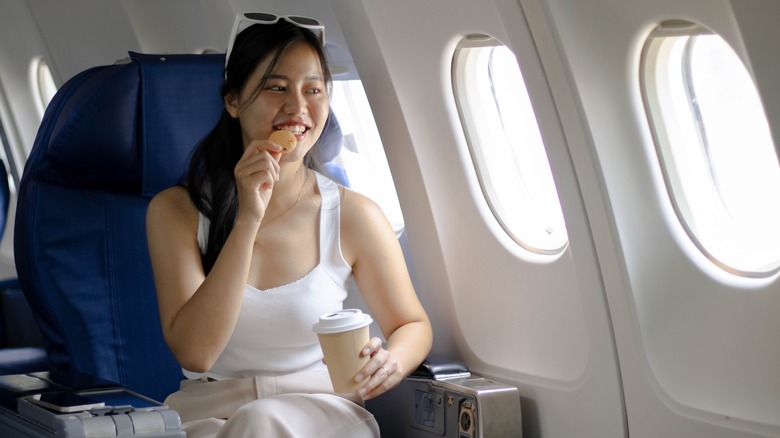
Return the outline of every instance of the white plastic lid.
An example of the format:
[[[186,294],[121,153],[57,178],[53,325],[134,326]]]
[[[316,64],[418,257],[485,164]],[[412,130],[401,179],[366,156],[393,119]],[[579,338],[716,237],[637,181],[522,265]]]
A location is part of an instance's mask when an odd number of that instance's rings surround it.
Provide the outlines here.
[[[359,309],[344,309],[336,312],[326,314],[321,316],[318,323],[314,324],[313,331],[319,334],[324,334],[337,333],[357,329],[369,325],[373,320],[370,315],[364,313]]]

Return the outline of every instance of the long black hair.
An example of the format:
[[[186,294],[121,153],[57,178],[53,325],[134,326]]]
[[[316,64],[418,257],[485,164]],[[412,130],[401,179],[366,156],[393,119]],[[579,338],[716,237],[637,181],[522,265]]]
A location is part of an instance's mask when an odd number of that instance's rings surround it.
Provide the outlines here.
[[[221,116],[215,127],[201,142],[194,151],[185,180],[185,186],[193,203],[201,213],[211,220],[205,254],[202,258],[203,268],[208,275],[235,223],[238,207],[238,200],[234,168],[244,152],[239,120],[223,109]],[[225,70],[225,81],[221,90],[223,99],[232,93],[239,94],[261,61],[270,59],[269,65],[252,95],[253,100],[260,93],[283,53],[292,46],[301,43],[306,44],[313,48],[319,57],[325,81],[329,90],[332,80],[322,43],[316,35],[308,30],[282,20],[272,25],[256,24],[238,34]],[[314,153],[316,145],[306,155],[304,162],[308,167],[319,169]]]

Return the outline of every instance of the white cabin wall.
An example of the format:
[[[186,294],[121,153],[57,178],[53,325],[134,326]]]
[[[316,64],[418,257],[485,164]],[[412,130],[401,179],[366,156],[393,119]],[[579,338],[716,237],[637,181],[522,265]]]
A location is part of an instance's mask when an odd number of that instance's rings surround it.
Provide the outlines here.
[[[3,38],[0,47],[0,78],[2,82],[4,100],[9,107],[13,107],[13,114],[7,109],[1,109],[4,123],[14,149],[17,174],[21,175],[25,161],[33,145],[41,117],[35,103],[39,99],[36,94],[32,64],[36,58],[42,58],[46,61],[55,83],[58,87],[77,73],[94,66],[109,64],[127,56],[128,50],[140,50],[133,29],[121,2],[100,0],[74,0],[66,2],[53,2],[42,0],[1,0],[0,5],[0,34]]]
[[[21,0],[0,0],[0,68],[0,118],[6,133],[11,151],[7,164],[13,177],[14,183],[18,183],[27,157],[34,141],[41,115],[36,103],[37,97],[34,93],[31,73],[33,60],[39,57],[51,59],[45,40],[40,35],[35,17],[26,2]],[[13,227],[15,218],[16,194],[15,188],[12,184],[9,206],[4,233],[0,242],[0,280],[17,277],[13,252]]]
[[[225,52],[234,18],[233,10],[228,2],[217,0],[201,0],[197,1],[187,0],[121,0],[138,39],[141,50],[145,53],[194,53],[209,50]]]
[[[453,338],[456,328],[451,317],[454,313],[452,301],[447,293],[450,289],[441,255],[441,249],[438,243],[431,244],[425,233],[414,230],[434,229],[432,202],[423,188],[426,184],[420,167],[398,159],[399,153],[391,154],[390,149],[403,149],[404,153],[415,155],[414,151],[405,146],[411,144],[410,134],[405,124],[403,111],[397,98],[387,65],[381,60],[382,54],[378,50],[378,43],[372,25],[362,5],[356,3],[332,2],[342,28],[349,41],[349,50],[353,55],[360,54],[359,73],[369,99],[380,133],[402,207],[406,228],[404,234],[407,243],[405,255],[412,274],[414,284],[421,301],[437,329],[435,334],[432,355],[451,355],[459,350]],[[383,131],[383,126],[395,127],[389,138]],[[402,169],[402,177],[398,177],[399,171],[393,169]],[[409,259],[413,252],[414,260]],[[404,197],[410,198],[405,202]],[[407,203],[410,207],[404,208]]]
[[[50,57],[49,62],[55,82],[58,86],[76,74],[92,66],[111,64],[118,60],[127,56],[127,50],[140,50],[137,39],[122,3],[118,1],[94,0],[73,0],[58,2],[43,0],[26,0],[35,19],[35,26],[42,36]]]
[[[571,112],[582,111],[590,136],[569,144],[587,149],[575,154],[593,156],[600,171],[617,234],[596,239],[619,353],[631,437],[683,436],[708,437],[780,436],[780,389],[776,371],[780,368],[780,346],[774,339],[780,328],[777,312],[780,296],[776,278],[751,281],[725,274],[700,254],[680,228],[666,194],[639,93],[639,55],[647,33],[663,19],[678,18],[700,22],[725,38],[739,51],[744,46],[748,53],[770,41],[778,41],[777,31],[760,30],[760,45],[743,38],[740,30],[751,25],[739,18],[757,14],[773,15],[757,1],[739,6],[746,9],[735,17],[727,1],[590,1],[552,0],[544,2],[522,1],[547,10],[558,52],[548,57],[546,66],[562,68],[564,75],[552,86],[574,94],[557,101],[574,106]],[[586,205],[598,205],[601,201],[593,187],[582,187]],[[574,138],[582,133],[577,122],[564,124],[568,137]],[[589,170],[591,166],[577,159],[576,168]],[[753,65],[760,90],[762,74]],[[776,89],[776,84],[764,82],[765,87]],[[762,66],[772,72],[777,75],[776,67]]]
[[[476,372],[517,386],[522,391],[524,436],[624,436],[623,409],[615,352],[599,270],[565,139],[518,2],[395,1],[391,4],[356,0],[335,0],[334,5],[376,117],[404,213],[417,280],[418,291],[434,322],[434,353],[457,354]],[[543,259],[521,250],[496,223],[483,198],[466,145],[452,93],[450,68],[454,49],[460,37],[470,33],[485,33],[495,36],[515,49],[539,113],[544,115],[541,123],[570,235],[570,247],[557,259]],[[456,347],[440,348],[441,341]]]
[[[51,59],[46,42],[38,31],[38,25],[34,16],[26,1],[20,0],[0,0],[0,56],[0,116],[9,139],[16,163],[15,169],[17,176],[21,175],[26,158],[33,144],[41,116],[35,104],[36,99],[31,81],[31,66],[34,59],[40,57]]]

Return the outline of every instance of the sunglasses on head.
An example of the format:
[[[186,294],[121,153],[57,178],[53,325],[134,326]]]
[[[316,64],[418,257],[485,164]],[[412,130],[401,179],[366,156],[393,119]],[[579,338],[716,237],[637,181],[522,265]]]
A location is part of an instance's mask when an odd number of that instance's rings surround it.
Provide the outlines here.
[[[238,14],[234,23],[229,42],[226,54],[226,66],[233,48],[236,37],[240,32],[255,24],[265,24],[269,25],[277,23],[280,20],[284,20],[299,27],[313,31],[324,45],[324,25],[319,21],[315,19],[307,17],[294,15],[278,15],[270,13],[245,13],[243,14]]]

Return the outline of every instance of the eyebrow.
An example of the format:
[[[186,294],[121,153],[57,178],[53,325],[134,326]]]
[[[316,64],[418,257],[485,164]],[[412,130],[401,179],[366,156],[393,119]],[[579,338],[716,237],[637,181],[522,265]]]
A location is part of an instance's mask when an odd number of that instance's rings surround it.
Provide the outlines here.
[[[290,80],[290,78],[284,75],[275,74],[271,74],[266,78],[269,80],[273,79]],[[305,79],[306,80],[324,81],[323,77],[320,75],[315,75],[306,76]]]

